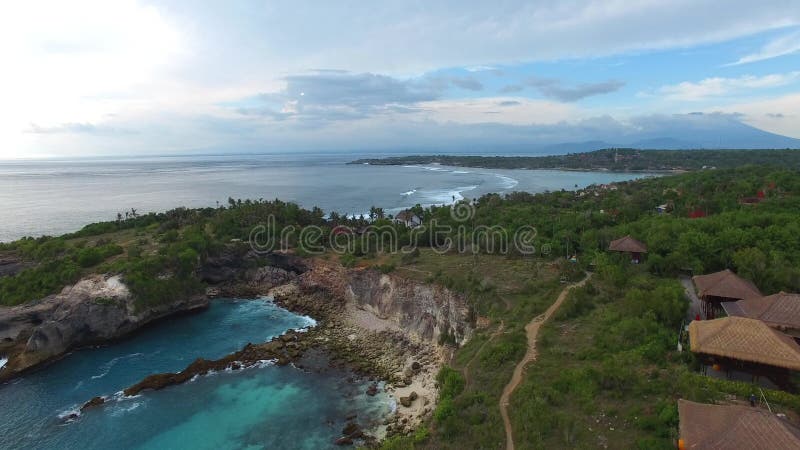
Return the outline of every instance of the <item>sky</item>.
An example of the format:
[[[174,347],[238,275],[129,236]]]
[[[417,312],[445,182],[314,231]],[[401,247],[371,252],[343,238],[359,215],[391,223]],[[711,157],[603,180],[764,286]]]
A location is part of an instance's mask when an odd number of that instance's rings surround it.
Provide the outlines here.
[[[800,3],[796,0],[749,0],[385,1],[303,1],[105,0],[41,1],[2,2],[0,12],[0,158],[34,158],[67,156],[296,151],[396,150],[434,150],[478,143],[491,153],[493,143],[551,144],[656,130],[687,121],[731,121],[800,139]]]

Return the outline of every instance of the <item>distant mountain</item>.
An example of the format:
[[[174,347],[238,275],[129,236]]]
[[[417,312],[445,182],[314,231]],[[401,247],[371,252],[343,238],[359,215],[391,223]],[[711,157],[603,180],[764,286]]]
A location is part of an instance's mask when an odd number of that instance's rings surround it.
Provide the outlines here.
[[[690,113],[692,114],[636,116],[622,122],[610,117],[595,118],[577,122],[564,122],[548,125],[529,125],[481,124],[450,129],[439,142],[418,147],[428,147],[428,152],[443,152],[453,154],[517,154],[521,155],[562,154],[591,151],[606,148],[624,148],[681,150],[704,149],[773,149],[800,148],[800,140],[765,131],[743,123],[740,115],[717,113]]]
[[[613,147],[623,147],[645,149],[681,150],[688,149],[755,149],[800,148],[800,139],[791,138],[759,129],[741,122],[738,116],[727,114],[712,114],[695,113],[686,115],[664,116],[646,116],[635,118],[630,123],[624,125],[615,121],[607,123],[606,126],[585,126],[562,130],[575,137],[583,135],[592,139],[558,142],[531,146],[535,153],[543,153],[558,154],[588,151]],[[551,136],[552,140],[557,140],[559,136]]]
[[[646,123],[641,132],[637,133],[624,143],[634,147],[647,148],[681,149],[698,148],[750,148],[754,149],[800,147],[800,140],[765,131],[743,123],[736,116],[717,114],[704,114],[697,113],[675,117],[670,120],[662,120]]]

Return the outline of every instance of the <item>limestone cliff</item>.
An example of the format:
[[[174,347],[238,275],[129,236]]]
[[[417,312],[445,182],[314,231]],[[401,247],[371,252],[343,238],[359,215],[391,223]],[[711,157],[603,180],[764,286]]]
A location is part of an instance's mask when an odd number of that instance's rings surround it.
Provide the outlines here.
[[[421,340],[438,344],[442,339],[461,345],[471,336],[473,328],[469,307],[464,296],[441,286],[425,283],[391,274],[383,274],[375,270],[362,268],[346,269],[337,264],[328,261],[316,260],[311,269],[300,276],[301,284],[320,286],[330,291],[336,296],[344,299],[348,305],[368,313],[394,326],[411,337]]]
[[[380,318],[394,323],[411,336],[421,340],[438,343],[443,337],[457,344],[463,344],[471,335],[470,310],[463,296],[441,286],[423,283],[392,275],[383,274],[374,270],[354,270],[349,272],[345,298],[359,308],[367,311]]]
[[[185,299],[179,299],[170,304],[143,310],[135,308],[133,299],[128,289],[118,276],[93,275],[63,289],[61,293],[49,296],[38,301],[14,307],[0,307],[0,358],[7,358],[8,362],[0,371],[0,380],[7,379],[27,369],[59,356],[76,347],[99,343],[121,337],[152,321],[171,314],[207,306],[208,300],[204,295]]]

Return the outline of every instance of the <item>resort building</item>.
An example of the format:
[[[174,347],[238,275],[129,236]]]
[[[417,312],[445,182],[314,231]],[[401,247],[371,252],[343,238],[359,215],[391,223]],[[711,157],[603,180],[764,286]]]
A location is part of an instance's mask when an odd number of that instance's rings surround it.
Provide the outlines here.
[[[637,264],[641,262],[643,254],[647,253],[647,246],[643,243],[635,239],[629,235],[625,236],[625,237],[612,241],[609,246],[609,251],[628,253],[630,254],[631,262]]]
[[[753,283],[740,277],[730,270],[727,269],[722,271],[710,274],[694,276],[692,279],[699,297],[702,303],[703,313],[706,319],[712,319],[718,316],[722,309],[722,303],[726,302],[730,302],[757,297],[762,297],[763,295]]]
[[[800,338],[800,294],[780,292],[776,294],[763,297],[755,297],[722,304],[724,310],[730,316],[746,317],[760,320],[772,327],[797,339]]]
[[[401,224],[411,228],[419,226],[422,224],[422,219],[418,215],[413,212],[409,210],[405,210],[400,212],[394,217],[393,222]]]
[[[698,403],[680,399],[678,403],[679,423],[679,438],[678,449],[683,450],[708,450],[769,449],[800,450],[800,428],[786,419],[761,408],[738,405],[715,405]]]
[[[793,338],[774,329],[759,320],[742,317],[727,317],[718,319],[703,321],[692,321],[688,328],[690,350],[699,356],[704,365],[705,375],[758,383],[766,387],[786,389],[791,389],[790,379],[792,371],[800,371],[800,346]]]

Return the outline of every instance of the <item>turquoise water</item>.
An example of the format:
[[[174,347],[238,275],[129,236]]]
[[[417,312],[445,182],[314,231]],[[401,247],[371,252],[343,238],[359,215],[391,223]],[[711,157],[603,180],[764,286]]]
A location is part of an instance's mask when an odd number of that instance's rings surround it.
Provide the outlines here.
[[[218,300],[206,311],[161,322],[126,340],[109,346],[77,351],[46,368],[0,386],[0,448],[82,449],[127,448],[153,449],[328,448],[339,434],[347,414],[358,413],[361,426],[374,425],[389,409],[387,398],[381,395],[369,397],[364,394],[367,382],[349,382],[347,373],[331,369],[315,371],[269,365],[232,372],[222,372],[200,377],[186,384],[157,391],[147,391],[136,397],[122,397],[118,392],[149,374],[180,370],[197,357],[215,359],[237,350],[249,342],[263,342],[291,328],[302,328],[313,324],[313,319],[293,314],[265,299],[255,300]],[[94,395],[112,396],[105,406],[87,410],[76,421],[62,419]]]

